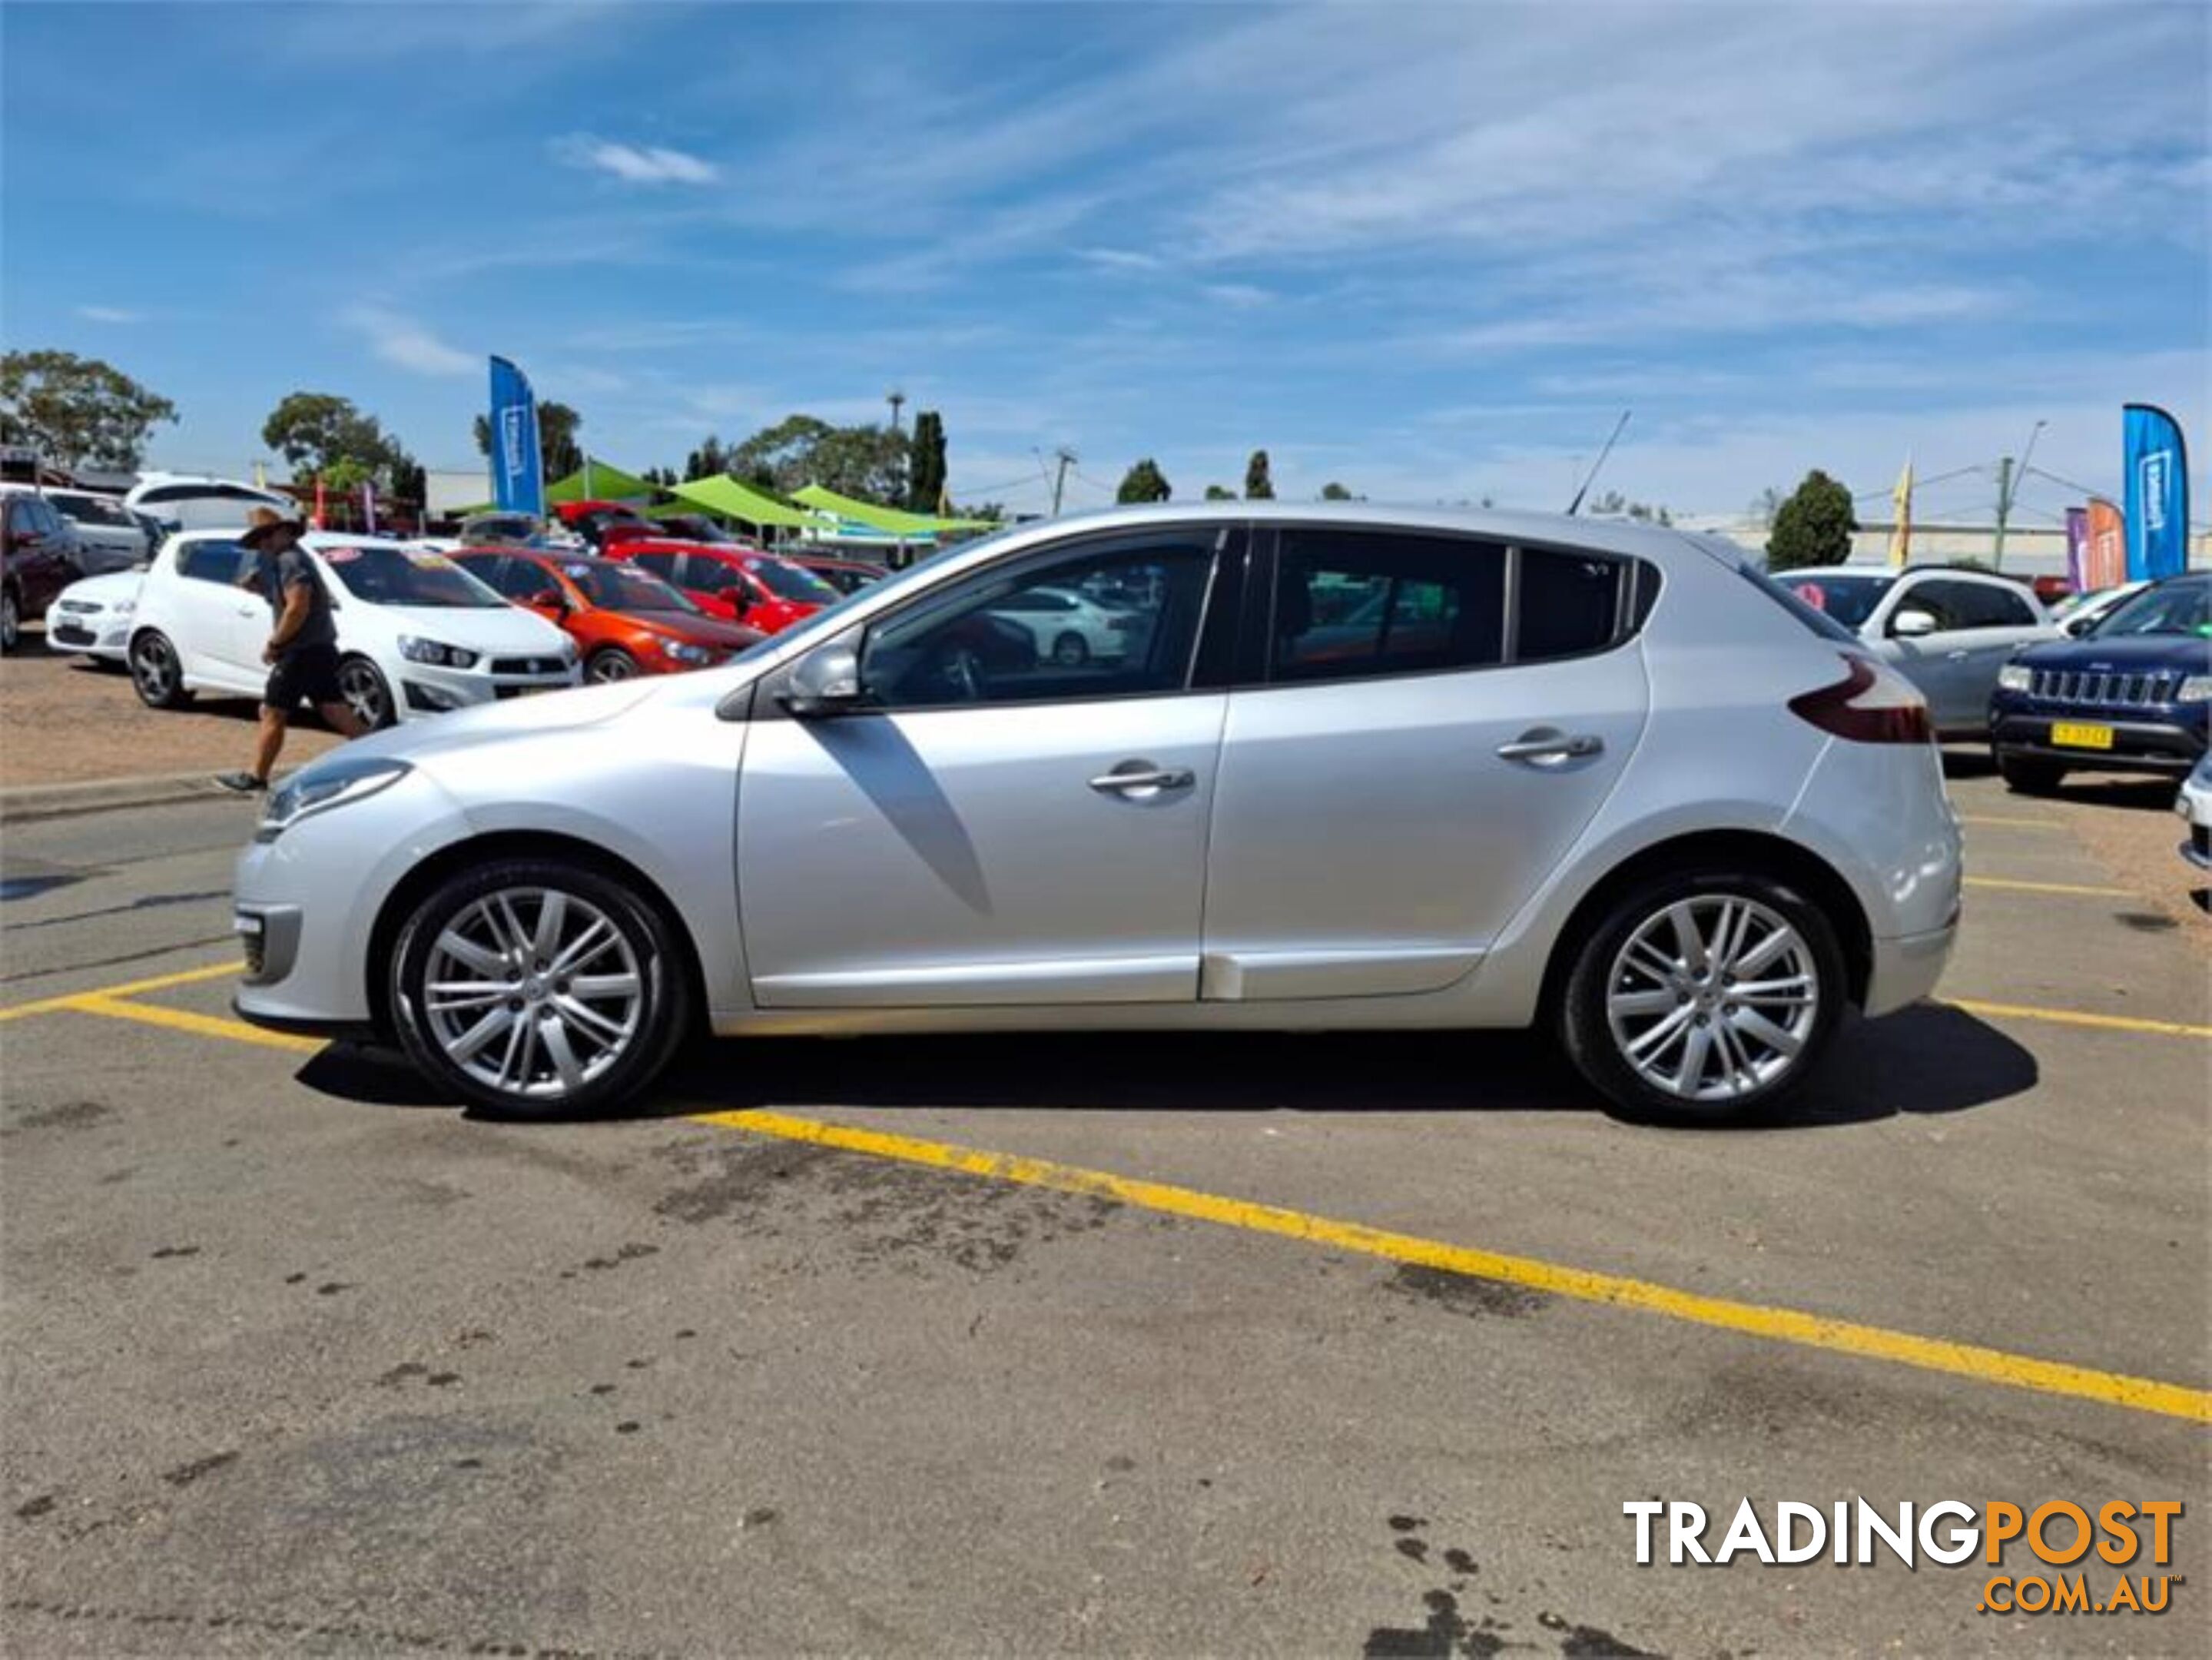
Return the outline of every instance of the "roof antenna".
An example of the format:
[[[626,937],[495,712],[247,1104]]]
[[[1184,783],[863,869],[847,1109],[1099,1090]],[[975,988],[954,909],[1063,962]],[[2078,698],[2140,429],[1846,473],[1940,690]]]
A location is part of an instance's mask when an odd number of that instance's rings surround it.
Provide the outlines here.
[[[1573,516],[1577,514],[1598,472],[1607,458],[1620,435],[1629,421],[1632,410],[1625,409],[1603,447],[1577,489],[1566,510],[1567,516]]]

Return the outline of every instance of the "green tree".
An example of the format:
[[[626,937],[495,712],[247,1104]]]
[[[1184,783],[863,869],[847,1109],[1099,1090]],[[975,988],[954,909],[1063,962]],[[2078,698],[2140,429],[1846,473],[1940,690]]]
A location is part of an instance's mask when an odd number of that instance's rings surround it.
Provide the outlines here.
[[[1850,552],[1852,533],[1857,529],[1851,496],[1844,485],[1818,469],[1810,471],[1796,489],[1776,510],[1766,549],[1770,572],[1845,562]]]
[[[1139,459],[1128,469],[1117,489],[1116,499],[1120,504],[1164,502],[1171,499],[1171,485],[1153,459],[1148,457]]]
[[[811,482],[839,493],[890,505],[905,498],[909,441],[905,434],[875,423],[842,428],[803,413],[794,414],[748,438],[727,453],[726,471],[732,476],[764,489],[787,494]]]
[[[1334,502],[1350,501],[1355,499],[1352,492],[1340,482],[1332,481],[1324,484],[1320,493],[1320,500]]]
[[[295,475],[319,477],[328,485],[337,487],[336,471],[343,463],[353,483],[385,475],[404,453],[374,417],[362,412],[348,398],[300,390],[286,396],[268,416],[260,432],[264,445],[283,455]]]
[[[932,409],[918,411],[909,441],[911,454],[907,503],[913,511],[933,514],[938,511],[947,481],[946,438],[940,413]]]
[[[577,410],[562,403],[540,401],[537,407],[541,453],[545,478],[550,483],[580,470],[585,457],[578,436],[583,419]],[[480,414],[473,418],[473,434],[479,453],[488,457],[490,453],[490,433],[488,416]]]
[[[1244,489],[1244,498],[1249,500],[1274,500],[1268,454],[1263,448],[1254,452],[1248,464]]]
[[[729,458],[716,435],[709,434],[701,445],[687,456],[684,473],[684,482],[695,482],[724,474],[728,467]]]
[[[175,405],[104,362],[58,350],[10,351],[0,356],[0,441],[35,449],[44,459],[67,467],[135,469],[141,462],[149,433],[155,423],[177,420]]]
[[[1235,492],[1224,486],[1210,483],[1205,488],[1204,499],[1209,502],[1218,501],[1230,501],[1237,499]]]

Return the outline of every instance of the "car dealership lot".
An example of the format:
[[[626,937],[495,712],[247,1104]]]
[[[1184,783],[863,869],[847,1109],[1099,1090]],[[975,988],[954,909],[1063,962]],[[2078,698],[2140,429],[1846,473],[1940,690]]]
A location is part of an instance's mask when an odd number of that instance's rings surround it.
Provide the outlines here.
[[[1781,1128],[1688,1133],[1622,1125],[1534,1039],[1419,1036],[732,1042],[697,1051],[643,1119],[519,1129],[466,1119],[380,1057],[252,1032],[227,1018],[228,866],[251,809],[220,802],[29,824],[8,836],[5,973],[0,1219],[9,1326],[4,1614],[10,1651],[1122,1652],[1776,1654],[1838,1650],[2188,1652],[2203,1629],[2208,1182],[2203,1151],[2212,1027],[2203,931],[2183,909],[2179,821],[2134,794],[2027,801],[1966,766],[1953,786],[1968,830],[1968,921],[1939,1005],[1856,1029]],[[1637,1568],[1625,1500],[1689,1498],[1726,1517],[1742,1495],[1772,1502],[2181,1499],[2171,1611],[2154,1618],[1979,1614],[1980,1566]]]

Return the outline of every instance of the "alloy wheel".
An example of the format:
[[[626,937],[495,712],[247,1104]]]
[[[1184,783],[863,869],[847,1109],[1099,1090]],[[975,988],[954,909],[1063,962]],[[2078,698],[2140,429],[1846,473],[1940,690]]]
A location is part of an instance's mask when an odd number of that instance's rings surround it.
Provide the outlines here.
[[[606,911],[577,895],[541,886],[501,889],[471,903],[445,924],[428,952],[421,998],[428,1031],[449,1061],[478,1082],[504,1093],[551,1102],[570,1097],[614,1066],[638,1035],[645,1006],[645,979],[629,938]]]
[[[628,657],[619,653],[608,652],[593,658],[587,666],[586,678],[593,684],[609,684],[624,681],[635,677],[638,672],[637,665]]]
[[[1812,948],[1789,921],[1767,906],[1741,896],[1715,893],[1680,899],[1655,913],[1634,929],[1615,957],[1607,984],[1605,1012],[1619,1054],[1646,1084],[1679,1099],[1711,1104],[1739,1098],[1776,1082],[1793,1069],[1819,1022],[1824,994]]]
[[[0,649],[13,651],[18,646],[20,636],[20,616],[17,599],[12,593],[0,593]]]
[[[170,697],[174,691],[177,670],[174,656],[164,640],[157,635],[149,635],[135,644],[131,654],[131,668],[143,701],[158,706]]]
[[[383,727],[388,717],[388,694],[381,678],[374,666],[362,660],[351,659],[340,665],[338,684],[343,699],[359,721],[372,730]]]

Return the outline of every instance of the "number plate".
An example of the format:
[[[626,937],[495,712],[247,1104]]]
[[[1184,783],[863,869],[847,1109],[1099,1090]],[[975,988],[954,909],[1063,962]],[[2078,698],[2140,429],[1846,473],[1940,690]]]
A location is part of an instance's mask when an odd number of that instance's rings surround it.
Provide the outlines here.
[[[2051,728],[2051,742],[2057,746],[2110,751],[2113,746],[2114,733],[2111,727],[2104,724],[2055,722]]]

